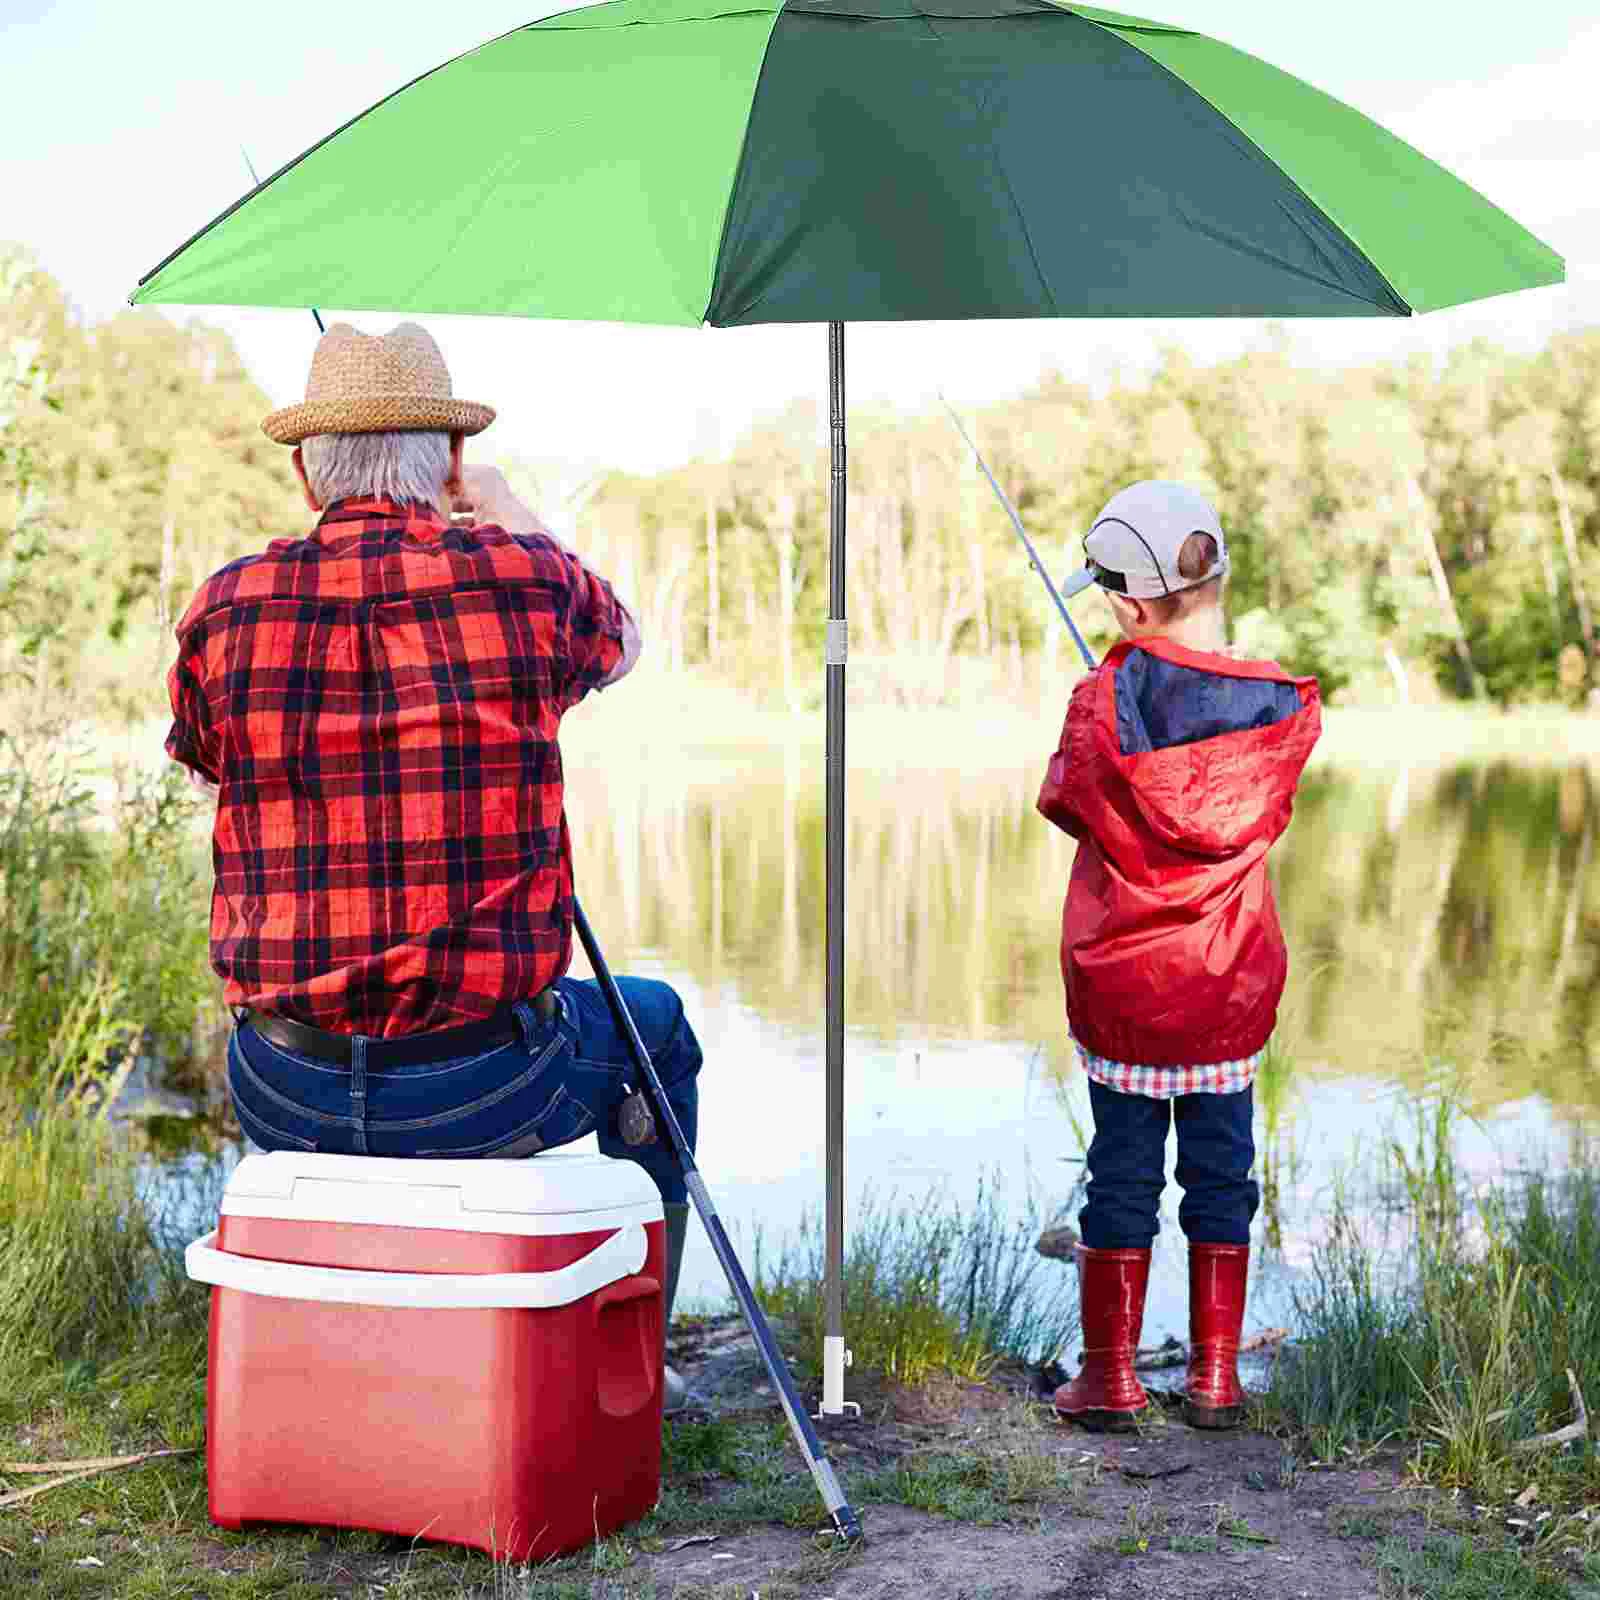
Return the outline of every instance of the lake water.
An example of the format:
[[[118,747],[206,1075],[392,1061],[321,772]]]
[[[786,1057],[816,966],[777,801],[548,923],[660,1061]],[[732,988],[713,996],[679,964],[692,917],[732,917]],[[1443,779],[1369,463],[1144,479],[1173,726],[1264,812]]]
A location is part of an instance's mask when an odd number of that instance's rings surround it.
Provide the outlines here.
[[[1265,1187],[1249,1327],[1283,1324],[1339,1184],[1381,1219],[1399,1204],[1381,1169],[1387,1139],[1413,1140],[1415,1115],[1447,1091],[1467,1106],[1456,1152],[1474,1179],[1519,1166],[1560,1164],[1600,1108],[1600,869],[1593,860],[1599,801],[1587,765],[1476,763],[1404,771],[1318,765],[1307,774],[1290,832],[1272,862],[1292,963],[1272,1070],[1257,1082],[1258,1173]],[[1032,809],[1043,761],[984,760],[985,771],[950,771],[960,752],[878,760],[861,745],[852,750],[848,860],[847,1195],[973,1197],[982,1179],[999,1173],[1008,1203],[1069,1219],[1090,1125],[1086,1087],[1066,1037],[1057,956],[1060,912],[1073,846]],[[704,1045],[700,1164],[727,1221],[744,1240],[787,1234],[822,1201],[823,828],[821,759],[815,751],[778,746],[684,759],[572,764],[568,796],[581,895],[614,971],[663,977],[681,990]],[[1147,1341],[1186,1331],[1184,1251],[1169,1183],[1146,1323]],[[723,1300],[721,1273],[698,1227],[684,1267],[684,1302]]]

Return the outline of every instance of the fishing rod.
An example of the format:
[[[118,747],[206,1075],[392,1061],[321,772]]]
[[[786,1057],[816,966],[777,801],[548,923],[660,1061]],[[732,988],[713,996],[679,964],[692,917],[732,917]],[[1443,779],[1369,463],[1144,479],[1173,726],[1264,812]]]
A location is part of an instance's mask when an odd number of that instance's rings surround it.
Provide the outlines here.
[[[1028,555],[1031,567],[1042,579],[1061,617],[1083,657],[1086,666],[1092,671],[1098,664],[1070,615],[1063,600],[1046,571],[1013,504],[988,467],[955,410],[941,392],[940,398],[956,427],[972,452],[979,466],[1009,517]]]
[[[574,899],[574,924],[588,959],[625,1042],[670,1151],[711,1242],[780,1400],[792,1433],[839,1535],[848,1544],[863,1537],[859,1518],[847,1500],[804,1407],[769,1324],[756,1299],[703,1180],[641,1036],[580,904]]]

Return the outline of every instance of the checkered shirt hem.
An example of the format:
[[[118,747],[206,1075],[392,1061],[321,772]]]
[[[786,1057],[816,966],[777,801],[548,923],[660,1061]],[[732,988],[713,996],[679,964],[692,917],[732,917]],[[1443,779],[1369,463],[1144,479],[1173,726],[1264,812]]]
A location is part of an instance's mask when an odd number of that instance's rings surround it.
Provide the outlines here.
[[[1155,1066],[1121,1063],[1096,1056],[1078,1046],[1077,1051],[1085,1071],[1092,1080],[1120,1092],[1160,1099],[1168,1099],[1195,1093],[1232,1094],[1249,1087],[1252,1083],[1264,1052],[1238,1060],[1193,1065]]]

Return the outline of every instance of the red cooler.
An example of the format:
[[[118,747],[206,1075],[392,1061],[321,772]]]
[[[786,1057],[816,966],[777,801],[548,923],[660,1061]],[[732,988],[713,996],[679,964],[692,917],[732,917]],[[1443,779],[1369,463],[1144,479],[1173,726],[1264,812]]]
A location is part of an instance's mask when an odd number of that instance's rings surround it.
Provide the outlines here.
[[[274,1152],[246,1156],[228,1182],[218,1230],[188,1247],[188,1275],[211,1285],[207,1444],[211,1518],[220,1526],[280,1522],[356,1527],[459,1543],[521,1562],[573,1550],[651,1511],[660,1482],[662,1209],[655,1183],[635,1164],[587,1154],[543,1154],[528,1160],[409,1160]]]

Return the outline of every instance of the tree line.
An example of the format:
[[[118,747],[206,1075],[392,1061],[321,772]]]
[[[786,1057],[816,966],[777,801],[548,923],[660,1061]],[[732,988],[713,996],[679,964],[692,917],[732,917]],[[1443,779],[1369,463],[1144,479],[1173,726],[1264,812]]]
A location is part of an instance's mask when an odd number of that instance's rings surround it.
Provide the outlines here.
[[[1236,646],[1319,676],[1330,699],[1585,702],[1596,678],[1596,609],[1600,604],[1600,328],[1562,334],[1529,356],[1474,340],[1437,365],[1428,357],[1321,373],[1292,364],[1281,336],[1233,360],[1201,367],[1173,346],[1150,378],[1097,393],[1058,374],[965,420],[1057,571],[1079,559],[1076,537],[1115,490],[1143,476],[1181,479],[1213,498],[1231,542],[1228,624]],[[159,713],[171,618],[216,565],[306,526],[286,455],[258,431],[269,404],[222,331],[138,311],[91,323],[75,316],[61,287],[17,250],[0,256],[0,675],[53,685],[99,715]],[[793,709],[816,704],[825,613],[828,463],[814,405],[753,422],[729,454],[649,476],[610,472],[577,486],[526,463],[507,462],[512,476],[561,506],[578,542],[639,615],[656,669],[698,672]],[[1007,521],[945,416],[859,413],[852,419],[849,587],[853,695],[909,707],[1003,696],[1056,702],[1076,658]],[[1087,595],[1074,611],[1094,644],[1111,642],[1105,610]]]

